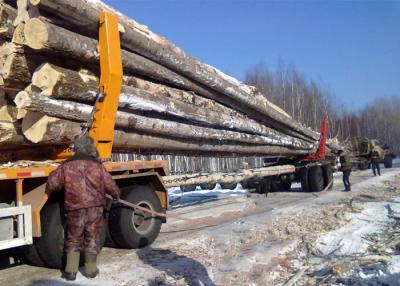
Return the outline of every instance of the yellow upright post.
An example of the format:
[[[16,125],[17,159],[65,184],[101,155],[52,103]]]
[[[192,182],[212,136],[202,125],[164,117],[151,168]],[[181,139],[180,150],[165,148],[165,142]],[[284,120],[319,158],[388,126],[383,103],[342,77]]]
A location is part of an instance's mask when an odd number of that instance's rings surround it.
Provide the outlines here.
[[[95,111],[93,117],[93,121],[90,129],[89,134],[94,140],[98,150],[100,159],[109,159],[111,156],[116,116],[121,88],[123,71],[122,66],[120,40],[118,25],[118,16],[108,12],[103,12],[100,17],[99,38],[100,68],[100,83],[99,90],[104,96],[99,99],[95,106]]]

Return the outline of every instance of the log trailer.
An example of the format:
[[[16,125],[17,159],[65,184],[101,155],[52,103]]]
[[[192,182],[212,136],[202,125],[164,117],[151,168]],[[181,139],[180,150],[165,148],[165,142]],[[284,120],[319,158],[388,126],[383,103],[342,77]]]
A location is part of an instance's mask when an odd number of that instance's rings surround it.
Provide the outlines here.
[[[317,151],[311,155],[303,156],[271,158],[265,158],[263,161],[265,168],[260,168],[262,175],[258,176],[257,172],[250,174],[245,170],[239,171],[240,175],[236,177],[251,177],[244,179],[240,182],[245,189],[255,189],[257,193],[267,194],[274,191],[289,191],[293,182],[300,182],[303,192],[318,192],[333,187],[333,167],[335,164],[336,155],[329,159],[327,156],[326,144],[328,129],[328,124],[326,119],[324,119],[321,126],[319,144]],[[218,182],[223,189],[235,189],[238,183],[238,179],[233,179],[234,174],[230,174],[218,176],[209,176],[214,178],[219,177],[220,181],[207,179],[207,175],[205,174],[199,177],[183,176],[181,181],[177,175],[176,184],[180,186],[182,191],[186,192],[195,190],[197,185],[190,182],[201,182],[200,187],[203,189],[213,189]]]
[[[74,155],[70,149],[56,151],[57,155],[51,160],[35,166],[0,168],[0,250],[21,246],[28,261],[36,265],[58,268],[62,268],[65,225],[62,198],[57,194],[46,194],[46,184],[48,175],[64,160]],[[99,46],[101,75],[98,99],[95,105],[90,125],[88,129],[89,135],[94,139],[101,159],[105,161],[104,166],[112,175],[121,189],[121,198],[145,208],[158,212],[165,213],[169,205],[167,190],[161,177],[169,174],[167,161],[147,161],[109,162],[112,150],[115,120],[121,86],[122,74],[121,51],[117,17],[109,12],[103,12],[100,17],[99,28]],[[109,207],[108,218],[108,229],[103,238],[108,236],[109,240],[118,247],[127,248],[137,248],[151,244],[158,236],[163,220],[148,213],[130,209],[120,206]]]

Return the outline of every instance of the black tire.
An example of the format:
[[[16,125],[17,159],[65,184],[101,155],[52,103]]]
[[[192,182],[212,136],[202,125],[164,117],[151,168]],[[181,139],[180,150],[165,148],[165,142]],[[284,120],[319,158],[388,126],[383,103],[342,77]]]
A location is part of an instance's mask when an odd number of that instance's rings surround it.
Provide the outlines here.
[[[310,191],[313,192],[319,192],[323,190],[324,188],[324,179],[323,168],[320,166],[312,166],[309,171],[308,178]]]
[[[245,180],[240,183],[244,189],[255,189],[256,187],[256,183],[255,185],[254,180],[250,179],[246,179],[248,180]]]
[[[216,183],[210,183],[208,184],[202,184],[200,185],[201,189],[206,190],[211,190],[215,189],[216,185]]]
[[[386,156],[384,160],[384,167],[387,168],[392,168],[393,166],[393,160],[391,156]]]
[[[41,212],[41,218],[42,234],[41,238],[37,241],[36,246],[37,251],[40,257],[47,267],[61,269],[65,267],[65,254],[64,250],[65,238],[67,226],[62,203],[56,201],[47,204]],[[105,227],[101,240],[101,248],[104,244],[106,233],[106,229]],[[84,261],[83,254],[80,257],[80,264],[82,265]]]
[[[261,194],[265,194],[267,196],[269,192],[270,193],[272,189],[271,188],[271,178],[267,177],[264,177],[256,186],[256,192]]]
[[[37,241],[36,248],[40,256],[43,261],[48,267],[61,269],[64,265],[65,261],[64,246],[64,240],[66,227],[66,223],[64,214],[64,210],[59,202],[48,203],[41,211],[41,226],[42,234],[41,238]]]
[[[309,177],[309,169],[308,167],[304,167],[300,169],[299,174],[301,185],[301,187],[304,192],[308,192],[310,191],[309,182],[308,175]]]
[[[39,242],[37,241],[41,238],[34,238],[33,244],[24,247],[22,251],[23,257],[27,262],[27,263],[32,265],[41,267],[45,267],[46,265],[40,256],[36,248],[36,244]]]
[[[181,191],[184,192],[192,192],[196,190],[196,185],[187,185],[185,186],[180,186]]]
[[[220,183],[222,189],[227,189],[234,190],[236,188],[237,184],[238,183]]]
[[[117,205],[111,209],[109,220],[110,233],[113,240],[119,247],[128,249],[144,247],[153,243],[159,234],[162,222],[160,218],[155,217],[150,214],[137,211],[135,216],[133,209],[121,205]],[[153,210],[157,212],[162,212],[162,208],[159,200],[153,189],[148,186],[138,185],[123,190],[121,198],[127,201]]]
[[[278,191],[288,191],[292,188],[291,187],[292,182],[290,177],[288,176],[279,176],[281,177],[276,177],[272,178],[271,183],[271,189],[273,192]]]
[[[358,169],[362,171],[365,170],[367,170],[369,167],[369,163],[367,162],[360,162],[358,165]]]
[[[333,172],[332,167],[328,165],[324,165],[323,167],[324,181],[324,189],[330,184],[329,188],[327,189],[332,189],[333,187]]]

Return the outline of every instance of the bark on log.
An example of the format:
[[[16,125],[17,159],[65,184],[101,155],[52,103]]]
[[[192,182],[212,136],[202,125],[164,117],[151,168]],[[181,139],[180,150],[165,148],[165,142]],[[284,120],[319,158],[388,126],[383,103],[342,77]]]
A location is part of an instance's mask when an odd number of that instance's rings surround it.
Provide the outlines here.
[[[4,3],[0,3],[0,37],[7,39],[11,39],[13,35],[14,31],[14,27],[13,23],[15,19],[17,16],[17,10],[12,7]]]
[[[267,154],[279,156],[283,155],[292,156],[296,156],[308,154],[314,151],[295,150],[279,146],[247,146],[223,144],[223,145],[207,143],[205,144],[195,143],[174,139],[170,139],[157,136],[143,135],[116,130],[114,133],[114,138],[113,151],[119,151],[140,152],[144,151],[153,152],[163,152],[171,154],[181,154],[190,153],[194,154],[201,153],[211,154],[215,155],[219,153],[240,154],[263,155]],[[22,124],[23,132],[26,138],[33,141],[38,141],[42,145],[48,144],[65,146],[71,143],[77,136],[81,135],[80,124],[75,122],[47,116],[33,112],[28,112],[24,119]]]
[[[51,144],[66,145],[70,144],[75,138],[75,137],[81,133],[81,129],[79,124],[74,122],[64,120],[57,118],[52,117],[42,114],[34,112],[27,112],[22,122],[22,131],[24,135],[30,142],[43,144],[47,143]]]
[[[216,69],[197,60],[191,57],[165,39],[155,34],[139,25],[134,21],[118,13],[120,19],[120,23],[125,27],[125,32],[121,36],[121,44],[126,48],[148,58],[169,68],[218,92],[223,94],[237,102],[266,116],[271,120],[275,122],[275,126],[282,130],[284,125],[296,132],[307,136],[317,141],[319,136],[317,133],[305,128],[300,124],[277,111],[271,106],[264,96],[250,87],[224,74]],[[99,15],[105,9],[110,9],[109,7],[98,2],[83,0],[31,0],[32,4],[56,13],[67,21],[73,22],[75,25],[92,32],[97,31]]]
[[[77,34],[35,18],[28,21],[25,27],[24,35],[26,44],[31,48],[45,51],[57,54],[62,54],[75,57],[82,61],[93,63],[98,62],[97,41]],[[243,108],[243,104],[239,103],[234,100],[223,95],[212,92],[168,69],[158,64],[136,54],[125,51],[122,51],[122,57],[124,68],[131,72],[152,78],[156,80],[184,88],[190,90],[234,108],[271,126],[271,121],[266,119],[266,115],[258,114],[253,109]],[[274,123],[272,126],[292,136],[296,136],[298,132],[290,130],[280,123]]]
[[[226,142],[238,142],[248,144],[287,146],[293,148],[310,150],[313,146],[306,144],[302,144],[279,138],[275,139],[263,136],[253,135],[230,131],[196,126],[164,120],[151,118],[119,111],[117,113],[116,126],[125,130],[132,130],[148,134],[152,134],[170,137],[187,138],[196,140],[199,142],[215,141]],[[41,112],[47,115],[80,122],[86,122],[91,114],[92,106],[79,103],[61,100],[55,100],[36,93],[22,91],[16,96],[15,101],[17,107],[37,112]],[[41,136],[36,132],[36,136]]]
[[[231,112],[234,116],[228,114],[194,106],[175,99],[166,97],[162,95],[157,95],[129,86],[123,86],[120,98],[119,107],[130,110],[148,111],[180,118],[187,121],[195,122],[210,126],[224,129],[240,131],[264,136],[281,141],[293,142],[289,145],[299,146],[304,145],[299,139],[290,137],[268,128],[252,120]],[[32,79],[32,84],[42,90],[41,94],[55,98],[59,98],[94,103],[96,96],[96,92],[98,84],[97,78],[59,67],[46,63],[35,72]],[[169,94],[175,91],[172,89],[168,90]]]
[[[293,173],[295,172],[295,167],[292,165],[283,165],[281,166],[277,166],[261,168],[244,170],[238,172],[226,173],[202,173],[186,175],[179,175],[169,176],[163,177],[164,184],[169,188],[172,187],[190,185],[198,185],[210,183],[239,183],[245,180],[253,178],[261,178],[266,176],[270,176]]]

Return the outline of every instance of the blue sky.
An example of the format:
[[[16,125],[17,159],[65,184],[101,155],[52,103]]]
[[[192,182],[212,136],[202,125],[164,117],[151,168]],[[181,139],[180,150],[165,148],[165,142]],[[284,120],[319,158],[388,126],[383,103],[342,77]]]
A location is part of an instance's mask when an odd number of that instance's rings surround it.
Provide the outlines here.
[[[400,1],[281,1],[207,0],[201,1],[179,0],[140,1],[130,0],[105,0],[106,3],[141,23],[149,26],[151,30],[165,37],[194,57],[214,66],[242,80],[247,70],[261,61],[271,68],[275,68],[279,58],[295,65],[297,69],[309,78],[321,80],[341,102],[351,109],[362,107],[376,97],[383,96],[400,95]]]

